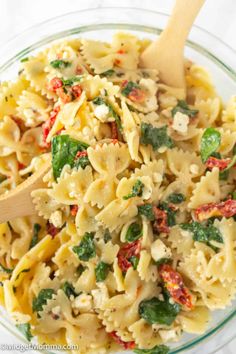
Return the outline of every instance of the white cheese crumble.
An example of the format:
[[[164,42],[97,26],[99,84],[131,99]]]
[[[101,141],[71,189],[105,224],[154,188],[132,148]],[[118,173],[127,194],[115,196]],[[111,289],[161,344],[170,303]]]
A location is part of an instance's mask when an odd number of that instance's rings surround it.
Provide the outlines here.
[[[77,296],[73,302],[73,305],[72,303],[73,308],[77,309],[81,312],[87,312],[91,310],[92,308],[92,296],[90,295],[84,294],[80,294],[82,295]]]
[[[109,114],[109,107],[107,105],[103,104],[99,105],[97,105],[94,111],[94,113],[95,117],[102,121],[102,122],[106,122]]]
[[[191,164],[189,168],[190,172],[193,174],[197,175],[199,172],[199,166],[195,164]]]
[[[187,133],[189,121],[189,116],[180,112],[177,112],[174,116],[173,121],[172,128],[178,132],[181,133]]]
[[[159,330],[159,332],[158,332],[164,343],[177,338],[176,330]]]
[[[58,210],[54,212],[53,212],[50,217],[50,221],[55,227],[59,227],[59,229],[62,225],[63,224],[62,213],[62,212]]]
[[[154,241],[154,242],[151,246],[151,255],[154,260],[157,261],[163,258],[171,258],[172,252],[171,254],[171,249],[166,246],[159,238],[158,240]]]

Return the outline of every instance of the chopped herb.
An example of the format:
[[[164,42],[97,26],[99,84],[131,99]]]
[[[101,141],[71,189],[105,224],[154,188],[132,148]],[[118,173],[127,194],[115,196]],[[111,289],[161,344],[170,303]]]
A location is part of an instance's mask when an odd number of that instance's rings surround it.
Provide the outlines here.
[[[132,265],[134,270],[136,270],[139,262],[139,257],[135,256],[132,256],[129,260],[129,261]]]
[[[75,83],[81,81],[81,77],[83,76],[74,76],[76,77],[72,77],[68,79],[65,79],[61,78],[63,85],[64,86],[71,86]]]
[[[83,237],[81,241],[79,246],[74,246],[72,249],[75,254],[77,254],[78,258],[83,261],[87,261],[91,258],[95,257],[96,255],[96,253],[94,241],[94,233],[90,233],[86,232]]]
[[[181,310],[181,306],[177,303],[171,304],[168,299],[161,301],[158,298],[154,297],[151,299],[142,301],[139,305],[139,313],[140,317],[147,321],[150,324],[154,324],[156,323],[165,325],[170,326],[173,322],[180,311]]]
[[[137,354],[168,354],[170,349],[165,345],[159,345],[157,346],[156,346],[150,349],[134,349],[134,353]]]
[[[69,61],[64,60],[60,60],[58,59],[59,60],[54,60],[50,62],[50,64],[53,68],[57,69],[61,69],[66,68],[72,65],[71,64]]]
[[[91,164],[90,163],[88,156],[86,155],[87,156],[82,156],[78,158],[75,159],[74,167],[75,166],[77,168],[81,167],[83,169],[87,168],[85,167]]]
[[[20,324],[16,325],[16,327],[25,337],[28,341],[32,341],[30,340],[34,337],[33,336],[31,332],[31,327],[29,323],[23,323],[25,324]]]
[[[14,268],[8,268],[4,266],[1,264],[0,265],[0,271],[2,271],[8,274],[11,274],[13,272]]]
[[[109,112],[114,118],[117,125],[118,130],[121,132],[122,132],[122,126],[120,118],[110,103],[105,101],[102,97],[97,97],[91,101],[96,105],[103,105],[103,104],[107,106],[109,110]]]
[[[110,232],[108,228],[106,228],[104,232],[104,242],[107,243],[111,240],[112,240],[112,238]]]
[[[169,195],[167,199],[168,201],[169,202],[175,204],[179,204],[186,200],[185,196],[181,193],[173,193]]]
[[[21,63],[26,62],[30,59],[27,57],[23,58],[20,60]]]
[[[121,94],[127,97],[131,93],[133,89],[140,89],[140,87],[137,83],[130,81],[129,81],[121,91]]]
[[[26,273],[30,271],[29,267],[28,269],[24,269],[20,272],[18,274],[15,280],[18,280],[20,276],[22,273]]]
[[[169,258],[163,258],[165,257],[162,258],[155,262],[156,265],[159,266],[163,264],[170,264],[171,263],[171,259]]]
[[[63,168],[66,164],[70,165],[70,167],[74,167],[76,162],[75,159],[77,152],[86,150],[88,147],[87,143],[81,142],[72,138],[71,139],[69,135],[59,135],[52,138],[52,165],[54,178],[57,180],[57,179],[60,175]]]
[[[66,281],[62,286],[61,288],[69,299],[70,299],[70,296],[74,296],[74,297],[78,296],[78,295],[75,290],[74,286],[70,283]]]
[[[189,231],[193,233],[193,240],[207,244],[208,246],[212,248],[216,251],[216,247],[211,244],[211,241],[215,241],[221,243],[223,243],[223,239],[220,231],[215,227],[211,224],[207,225],[204,225],[196,221],[188,224],[186,223],[180,225],[183,230],[185,230]]]
[[[141,144],[146,145],[150,145],[152,146],[154,150],[156,150],[162,146],[167,146],[165,147],[172,148],[174,145],[173,140],[168,136],[167,131],[167,126],[163,126],[159,128],[154,127],[150,124],[142,122],[141,125]]]
[[[132,192],[129,194],[125,196],[123,196],[123,199],[126,200],[131,198],[134,197],[138,196],[141,197],[143,192],[144,184],[139,180],[137,180],[132,188]]]
[[[229,170],[227,169],[224,170],[219,172],[219,179],[223,181],[226,181],[228,179],[229,175]]]
[[[127,242],[132,242],[138,240],[141,236],[142,238],[143,233],[142,228],[138,223],[131,223],[133,224],[129,225],[128,230],[127,230],[125,238]]]
[[[110,265],[102,261],[99,263],[98,264],[95,269],[96,280],[97,282],[101,282],[105,280],[109,272],[110,266]]]
[[[33,227],[33,235],[30,245],[30,249],[34,247],[38,242],[38,236],[41,229],[41,226],[37,223],[35,223]]]
[[[86,267],[85,267],[81,264],[80,264],[77,269],[77,272],[78,276],[82,276],[80,275],[85,271]]]
[[[37,297],[33,299],[33,301],[32,308],[33,312],[37,312],[37,313],[43,310],[43,306],[46,305],[47,301],[48,300],[52,299],[52,298],[55,293],[56,292],[52,289],[49,288],[45,289],[41,289]]]
[[[221,134],[216,129],[212,128],[207,128],[204,132],[202,137],[201,140],[200,149],[201,157],[204,164],[210,156],[214,153],[215,153],[221,143]]]
[[[115,74],[115,70],[111,69],[108,70],[100,74],[102,78],[103,77],[110,77],[114,75]]]
[[[148,220],[153,221],[155,220],[155,216],[153,211],[153,207],[152,204],[146,203],[148,204],[140,205],[138,207],[138,214],[141,215],[145,216]]]
[[[162,201],[159,205],[159,208],[162,210],[166,211],[167,215],[167,225],[170,226],[174,226],[176,223],[176,215],[177,211],[172,209],[168,204],[169,203],[163,202]]]
[[[198,114],[199,110],[195,109],[190,109],[186,101],[182,100],[178,100],[178,101],[177,105],[173,108],[171,112],[173,118],[177,112],[179,112],[183,114],[187,115],[192,118],[193,117],[194,117]]]

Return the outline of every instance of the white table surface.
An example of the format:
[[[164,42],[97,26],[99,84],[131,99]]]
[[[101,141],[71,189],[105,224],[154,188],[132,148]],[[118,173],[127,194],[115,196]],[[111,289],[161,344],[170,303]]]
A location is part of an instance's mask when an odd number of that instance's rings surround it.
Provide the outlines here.
[[[38,0],[0,0],[0,46],[10,38],[21,32],[28,27],[52,17],[76,10],[91,8],[110,6],[133,7],[145,8],[154,10],[158,10],[169,13],[173,4],[174,0]],[[196,23],[200,26],[215,34],[236,50],[236,0],[207,0],[207,1],[201,13],[197,19]],[[0,328],[0,344],[9,344],[18,343],[5,329]],[[216,353],[219,354],[236,354],[236,339]],[[10,353],[15,354],[20,353],[17,351],[11,351]],[[194,350],[187,353],[188,354],[194,354]]]

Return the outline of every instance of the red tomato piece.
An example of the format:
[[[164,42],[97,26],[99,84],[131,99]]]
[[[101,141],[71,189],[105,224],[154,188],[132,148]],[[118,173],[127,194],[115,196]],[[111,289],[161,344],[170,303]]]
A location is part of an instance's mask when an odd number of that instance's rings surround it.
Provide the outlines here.
[[[117,54],[125,54],[127,52],[125,50],[121,49],[117,51]]]
[[[169,233],[169,228],[167,218],[167,212],[163,210],[162,210],[156,206],[153,206],[153,211],[155,216],[155,220],[153,226],[156,231],[160,233],[162,232],[165,233]]]
[[[79,208],[78,205],[71,205],[70,208],[70,212],[72,216],[76,216],[77,213]]]
[[[141,89],[137,88],[133,88],[131,92],[129,93],[128,97],[131,101],[139,103],[143,103],[145,100],[146,95],[145,94]]]
[[[141,249],[141,244],[140,240],[136,240],[138,241],[133,241],[135,242],[125,244],[119,251],[117,256],[118,258],[118,264],[122,272],[127,272],[127,271],[132,265],[132,264],[129,260],[132,256],[136,256],[139,257]]]
[[[110,123],[111,129],[111,138],[117,140],[118,140],[119,134],[117,125],[115,121]]]
[[[79,85],[75,85],[71,88],[73,95],[77,98],[79,98],[81,95],[82,91],[82,87]]]
[[[233,216],[236,215],[236,200],[230,199],[227,200],[219,203],[209,203],[201,206],[196,209],[194,213],[196,218],[198,221],[202,221],[214,216],[222,216],[228,218]]]
[[[54,78],[50,81],[48,85],[48,88],[50,91],[57,92],[55,91],[63,86],[63,83],[61,79],[56,77]]]
[[[226,167],[227,169],[227,167],[231,161],[230,159],[218,159],[214,157],[209,157],[207,161],[206,162],[206,167],[211,170],[215,167],[218,167],[221,171],[225,169]]]
[[[136,348],[135,347],[135,343],[134,341],[126,342],[121,339],[117,334],[118,333],[114,331],[109,333],[108,333],[116,343],[120,344],[125,350],[132,349]]]
[[[161,264],[158,269],[160,276],[163,281],[166,288],[175,302],[176,302],[187,307],[187,308],[191,309],[193,308],[192,297],[187,287],[185,286],[181,275],[170,266],[171,265],[165,264]]]
[[[49,148],[50,147],[50,143],[47,143],[46,141],[49,133],[52,128],[53,124],[54,125],[57,115],[60,110],[60,106],[58,106],[54,108],[50,115],[50,118],[46,121],[44,122],[42,126],[43,134],[43,147]]]
[[[60,230],[61,229],[57,228],[52,224],[48,222],[47,225],[47,233],[51,235],[53,237],[57,236],[56,235]]]
[[[25,168],[27,166],[22,163],[18,162],[18,169],[20,170]]]

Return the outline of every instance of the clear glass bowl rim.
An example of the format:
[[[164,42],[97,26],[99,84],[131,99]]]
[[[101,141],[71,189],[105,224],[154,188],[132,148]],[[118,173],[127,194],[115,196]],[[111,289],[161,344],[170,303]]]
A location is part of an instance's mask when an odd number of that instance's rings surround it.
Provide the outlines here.
[[[0,65],[0,74],[1,74],[15,63],[23,58],[28,54],[34,50],[49,43],[54,40],[64,37],[91,31],[97,29],[112,29],[115,27],[118,29],[134,30],[156,34],[160,34],[163,29],[146,25],[141,25],[133,23],[117,22],[98,23],[90,25],[84,25],[53,33],[53,35],[45,35],[39,40],[30,44],[18,52],[14,55],[10,55],[15,42],[19,42],[22,38],[27,37],[40,29],[46,29],[48,25],[76,15],[96,14],[106,11],[119,11],[124,10],[131,13],[138,12],[141,14],[159,15],[168,18],[169,14],[159,11],[155,11],[141,8],[131,7],[102,7],[100,8],[90,8],[71,12],[51,18],[31,26],[19,34],[12,37],[4,44],[0,47],[0,55],[2,52],[4,58],[9,58]],[[220,322],[217,326],[183,345],[179,348],[171,350],[169,354],[176,354],[190,349],[211,338],[213,334],[220,330],[234,318],[236,314],[236,308],[231,311],[229,315]],[[210,59],[230,77],[236,82],[236,66],[234,70],[232,65],[227,64],[214,53],[208,49],[191,40],[187,40],[186,46],[194,49]],[[222,40],[213,34],[197,25],[192,26],[203,34],[222,46],[227,53],[230,54],[236,58],[236,51]],[[11,326],[1,321],[0,318],[0,324],[4,326],[8,331],[22,342],[28,344],[22,336],[15,332]],[[236,332],[229,340],[216,348],[217,351],[236,337]],[[43,353],[48,353],[50,352],[40,351]]]

